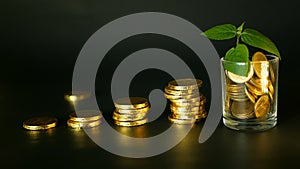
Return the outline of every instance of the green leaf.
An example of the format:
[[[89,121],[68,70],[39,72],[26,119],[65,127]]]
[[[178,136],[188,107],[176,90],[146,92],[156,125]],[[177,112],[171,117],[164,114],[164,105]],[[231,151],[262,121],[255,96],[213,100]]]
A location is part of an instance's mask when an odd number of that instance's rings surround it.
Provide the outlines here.
[[[201,34],[211,39],[214,40],[222,40],[234,38],[236,35],[236,27],[234,25],[230,24],[222,24],[224,25],[219,25],[211,28]]]
[[[246,23],[244,22],[237,28],[237,32],[242,32],[244,24]]]
[[[243,42],[254,47],[256,47],[262,49],[275,55],[281,58],[280,54],[275,44],[267,37],[261,33],[255,30],[247,28],[242,32],[241,39]]]
[[[231,62],[224,62],[224,66],[226,70],[238,75],[247,77],[246,76],[248,75],[249,63],[249,52],[247,46],[243,44],[238,44],[235,49],[234,47],[229,50],[226,54],[224,58],[224,60],[229,61]],[[235,62],[241,62],[244,64],[239,64]]]

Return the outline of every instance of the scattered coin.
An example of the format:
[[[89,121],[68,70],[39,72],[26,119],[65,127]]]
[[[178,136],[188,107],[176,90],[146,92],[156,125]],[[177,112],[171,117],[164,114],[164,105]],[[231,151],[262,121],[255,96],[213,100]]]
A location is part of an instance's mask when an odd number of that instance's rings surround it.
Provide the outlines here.
[[[23,123],[23,127],[26,129],[31,130],[44,130],[48,129],[53,128],[57,125],[58,121],[56,118],[50,117],[35,117],[24,121]]]

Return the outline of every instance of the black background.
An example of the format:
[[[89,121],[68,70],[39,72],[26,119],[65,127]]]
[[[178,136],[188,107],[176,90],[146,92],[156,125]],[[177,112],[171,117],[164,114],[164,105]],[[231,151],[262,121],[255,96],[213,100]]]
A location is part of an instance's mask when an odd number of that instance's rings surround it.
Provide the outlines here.
[[[25,1],[0,1],[1,35],[0,87],[1,141],[1,165],[5,168],[50,168],[54,167],[65,168],[79,168],[83,167],[94,168],[153,168],[269,168],[283,168],[297,163],[300,156],[299,136],[300,120],[297,97],[299,93],[297,89],[299,80],[298,41],[300,35],[299,16],[296,1],[248,1],[234,0],[230,1],[202,0],[179,1],[175,0],[150,1],[144,0],[112,0],[108,1],[96,0],[90,1],[80,0],[72,1],[29,0]],[[202,145],[197,141],[203,122],[193,128],[188,136],[178,145],[166,153],[154,157],[142,159],[132,159],[120,157],[109,153],[97,146],[82,132],[76,132],[67,128],[65,121],[68,117],[70,109],[63,96],[65,92],[71,90],[72,84],[72,73],[76,59],[82,47],[88,38],[97,30],[110,21],[129,14],[148,11],[169,13],[184,18],[203,30],[222,23],[230,23],[238,25],[246,21],[245,27],[250,27],[258,30],[273,40],[280,50],[282,57],[280,62],[279,87],[279,115],[278,126],[265,132],[253,133],[238,132],[227,129],[221,123],[212,137]],[[196,77],[202,78],[205,84],[203,92],[210,99],[210,86],[207,75],[200,61],[195,60],[194,54],[181,43],[170,38],[156,35],[141,35],[126,39],[115,46],[107,55],[98,72],[98,77],[104,77],[105,81],[95,82],[100,106],[108,120],[113,107],[113,103],[109,94],[110,76],[119,63],[121,59],[133,52],[148,47],[156,47],[170,50],[185,60],[192,68]],[[152,88],[162,88],[172,78],[155,70],[150,70],[141,73],[133,80],[131,94],[146,96]],[[57,128],[47,132],[33,133],[22,129],[22,121],[28,118],[39,115],[50,115],[58,117],[61,123]],[[230,41],[212,42],[221,57],[235,42]],[[167,126],[168,122],[164,116],[152,125]],[[149,133],[159,133],[158,129]],[[143,86],[143,88],[138,87],[134,90],[135,86]]]

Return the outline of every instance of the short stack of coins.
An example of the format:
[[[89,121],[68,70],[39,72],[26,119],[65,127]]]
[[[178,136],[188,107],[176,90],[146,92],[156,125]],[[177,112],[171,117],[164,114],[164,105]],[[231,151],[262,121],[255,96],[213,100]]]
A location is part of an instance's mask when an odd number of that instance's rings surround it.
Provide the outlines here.
[[[127,98],[122,98],[115,100],[114,104],[115,106],[115,110],[114,110],[112,118],[113,118],[116,125],[129,127],[142,125],[148,122],[146,116],[150,108],[150,104],[146,98],[138,97],[129,97]]]
[[[231,113],[235,118],[242,119],[261,118],[266,117],[270,110],[272,102],[273,104],[274,92],[274,86],[275,80],[274,71],[266,56],[260,52],[256,52],[252,58],[252,64],[250,68],[249,72],[247,79],[244,83],[235,83],[240,81],[240,79],[232,76],[228,76],[226,88],[226,93],[225,110]]]
[[[91,128],[99,126],[101,124],[101,120],[102,116],[101,112],[94,110],[81,110],[83,111],[73,112],[69,115],[69,120],[68,118],[67,124],[69,127],[77,129],[84,128]]]
[[[170,105],[171,113],[168,117],[169,120],[174,123],[179,124],[193,124],[201,119],[206,117],[207,114],[205,110],[205,105],[206,99],[203,94],[199,93],[199,89],[202,85],[202,81],[198,79],[179,79],[169,82],[168,84],[165,88],[165,97],[170,100],[171,104]]]

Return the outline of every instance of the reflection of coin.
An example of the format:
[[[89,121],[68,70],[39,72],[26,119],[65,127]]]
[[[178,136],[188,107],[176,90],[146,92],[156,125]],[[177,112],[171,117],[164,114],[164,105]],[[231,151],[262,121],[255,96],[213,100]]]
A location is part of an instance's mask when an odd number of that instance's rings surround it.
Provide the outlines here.
[[[116,108],[123,109],[135,109],[147,107],[149,105],[147,99],[139,97],[131,97],[127,98],[121,98],[116,100],[115,103],[114,102]]]
[[[66,100],[73,103],[79,101],[86,99],[89,97],[90,97],[90,93],[89,92],[81,91],[69,91],[71,92],[67,92],[64,96],[65,100]]]
[[[168,87],[169,89],[178,90],[186,90],[197,89],[202,86],[202,81],[198,79],[192,79],[189,78],[185,79],[180,79],[174,80],[170,82],[169,81]]]
[[[231,104],[231,109],[232,115],[233,115],[238,118],[241,119],[246,119],[251,118],[255,115],[253,114],[254,104],[250,101],[239,102],[237,101],[233,101],[232,106]]]
[[[114,121],[116,125],[130,127],[135,126],[142,125],[146,123],[147,123],[147,119],[140,119],[142,120],[132,121]]]
[[[187,119],[189,120],[182,119],[178,119],[173,117],[173,115],[169,115],[168,118],[170,121],[176,124],[194,124],[196,121],[196,119]]]
[[[27,120],[23,122],[23,126],[25,129],[32,130],[41,130],[48,129],[52,128],[56,126],[58,121],[56,118],[50,117],[34,117],[36,118],[32,118]]]
[[[268,95],[264,95],[260,97],[255,104],[254,109],[256,117],[259,118],[265,117],[269,112],[270,110],[270,104],[269,97]]]
[[[257,76],[261,78],[265,78],[268,77],[269,69],[269,64],[268,60],[265,55],[261,52],[257,52],[253,55],[252,59],[254,70]]]
[[[247,81],[252,77],[254,73],[252,65],[250,64],[249,72],[248,73],[247,77],[238,75],[231,72],[230,71],[226,71],[226,73],[229,79],[231,79],[233,82],[238,83],[243,83]]]

